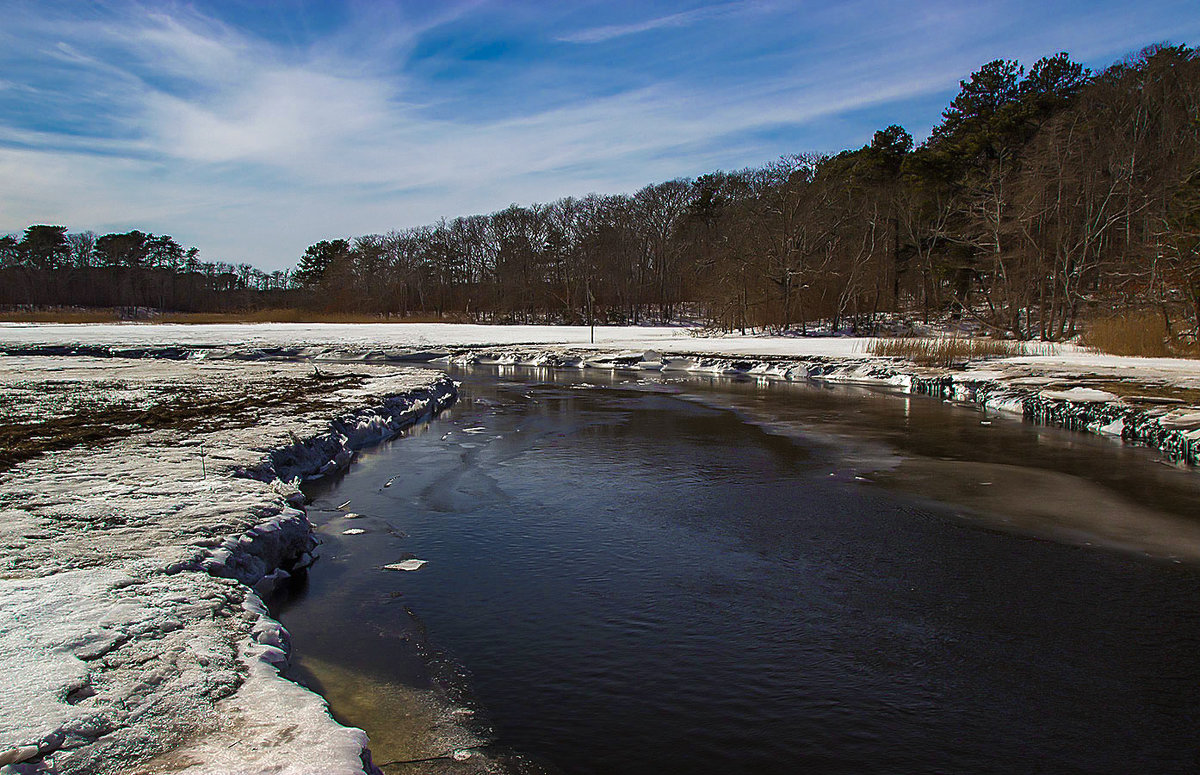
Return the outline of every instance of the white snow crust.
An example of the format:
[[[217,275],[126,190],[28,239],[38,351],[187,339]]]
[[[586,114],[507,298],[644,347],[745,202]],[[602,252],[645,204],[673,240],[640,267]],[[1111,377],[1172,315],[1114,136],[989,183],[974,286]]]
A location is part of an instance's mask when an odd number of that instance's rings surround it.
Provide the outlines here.
[[[1051,400],[1084,403],[1102,403],[1115,401],[1119,398],[1111,392],[1081,387],[1076,387],[1065,390],[1057,391],[1048,390],[1041,393],[1042,397]]]
[[[313,535],[294,482],[298,477],[347,465],[355,449],[390,436],[453,400],[454,384],[425,370],[376,365],[322,366],[326,373],[355,372],[362,380],[303,406],[269,406],[254,410],[253,422],[225,422],[187,430],[163,427],[37,456],[0,473],[0,747],[0,772],[123,773],[365,773],[370,766],[365,733],[334,723],[322,698],[278,675],[287,658],[287,632],[271,618],[259,597],[294,570],[312,562]],[[266,392],[272,384],[313,374],[309,364],[146,360],[0,356],[0,400],[37,395],[73,396],[47,408],[46,417],[67,416],[71,407],[168,407],[187,387],[218,401]]]
[[[383,566],[384,569],[402,571],[416,571],[423,567],[428,562],[425,560],[414,558]]]

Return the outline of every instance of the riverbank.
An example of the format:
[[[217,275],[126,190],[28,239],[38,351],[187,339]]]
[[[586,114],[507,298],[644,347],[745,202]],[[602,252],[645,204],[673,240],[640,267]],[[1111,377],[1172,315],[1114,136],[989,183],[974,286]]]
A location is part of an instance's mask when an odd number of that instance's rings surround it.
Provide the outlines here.
[[[229,362],[0,356],[0,405],[6,430],[24,444],[5,443],[0,489],[0,672],[7,688],[0,698],[0,762],[4,772],[121,773],[370,772],[366,734],[334,723],[322,698],[278,675],[287,658],[287,633],[269,616],[260,596],[310,561],[315,543],[296,478],[339,470],[349,464],[355,449],[389,438],[454,401],[455,385],[424,370],[391,367]]]

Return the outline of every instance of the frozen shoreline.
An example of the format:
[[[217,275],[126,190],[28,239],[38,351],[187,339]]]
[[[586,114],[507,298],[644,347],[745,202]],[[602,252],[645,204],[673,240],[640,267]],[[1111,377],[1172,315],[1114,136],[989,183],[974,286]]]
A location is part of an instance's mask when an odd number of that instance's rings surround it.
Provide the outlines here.
[[[326,372],[356,375],[356,382],[307,407],[253,406],[251,421],[186,432],[162,428],[43,454],[0,472],[0,673],[7,684],[0,701],[0,759],[5,775],[28,772],[361,773],[371,769],[365,733],[335,724],[322,698],[278,675],[287,658],[287,634],[268,614],[258,594],[309,562],[315,542],[293,478],[343,468],[357,448],[397,435],[402,429],[454,402],[454,383],[421,369],[325,367]],[[309,378],[311,365],[33,358],[0,357],[0,396],[46,386],[72,386],[94,403],[170,404],[179,385],[197,385],[220,396],[272,389],[273,383]]]

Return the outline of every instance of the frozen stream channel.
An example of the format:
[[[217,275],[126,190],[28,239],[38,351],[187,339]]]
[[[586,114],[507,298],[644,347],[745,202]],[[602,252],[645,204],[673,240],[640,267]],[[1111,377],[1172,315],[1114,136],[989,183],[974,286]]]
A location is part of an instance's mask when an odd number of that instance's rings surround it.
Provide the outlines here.
[[[377,764],[460,753],[430,762],[387,765],[384,772],[459,772],[506,762],[512,769],[574,773],[688,773],[1196,772],[1200,697],[1200,475],[1164,465],[1156,454],[1087,435],[1038,427],[935,400],[854,389],[700,379],[609,381],[545,371],[478,369],[452,373],[463,382],[458,405],[409,437],[368,453],[342,478],[315,486],[310,514],[323,538],[322,557],[290,599],[276,605],[292,636],[296,676],[324,691],[340,721],[367,729]],[[428,563],[411,572],[383,568],[415,557]]]

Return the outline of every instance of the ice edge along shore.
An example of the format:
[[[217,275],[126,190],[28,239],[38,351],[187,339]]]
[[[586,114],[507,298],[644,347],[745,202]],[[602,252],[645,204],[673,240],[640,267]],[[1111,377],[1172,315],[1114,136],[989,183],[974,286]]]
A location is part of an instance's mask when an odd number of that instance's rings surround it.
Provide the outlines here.
[[[262,599],[290,574],[312,563],[316,540],[297,485],[301,478],[344,470],[356,450],[385,441],[451,405],[458,398],[454,381],[421,373],[422,388],[400,379],[406,389],[350,410],[326,423],[325,430],[264,450],[231,449],[223,466],[221,450],[212,449],[212,476],[226,491],[212,497],[234,501],[233,509],[254,503],[247,516],[261,512],[272,516],[193,552],[193,557],[154,568],[152,559],[74,570],[69,556],[62,571],[27,577],[0,578],[0,603],[8,623],[0,624],[3,670],[14,706],[1,701],[9,721],[0,724],[0,772],[9,775],[50,772],[195,773],[378,773],[371,762],[366,733],[335,724],[323,699],[280,675],[288,659],[287,631],[270,616]],[[96,665],[141,639],[155,642],[154,648],[139,647],[134,657],[95,671]],[[256,480],[270,488],[239,501],[235,492]],[[230,637],[238,638],[236,652],[222,662],[220,651]],[[180,635],[190,642],[165,649],[158,644]],[[99,692],[113,699],[100,707],[87,702]],[[196,672],[228,673],[217,680],[197,679]],[[192,698],[169,697],[178,692],[199,694]],[[261,497],[276,503],[264,512]],[[9,509],[3,516],[27,516]]]

